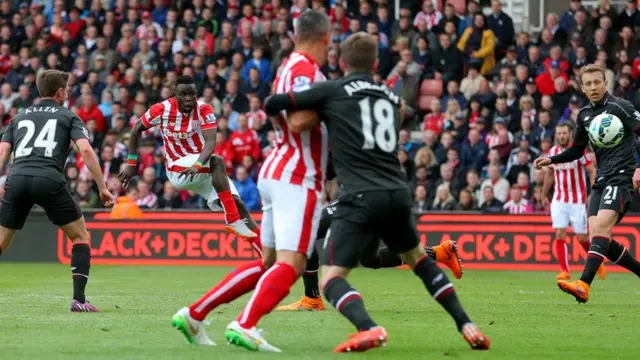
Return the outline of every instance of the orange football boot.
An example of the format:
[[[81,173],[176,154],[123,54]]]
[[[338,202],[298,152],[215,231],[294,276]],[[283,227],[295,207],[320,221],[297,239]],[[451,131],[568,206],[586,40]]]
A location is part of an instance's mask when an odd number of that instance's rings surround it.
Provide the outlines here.
[[[334,353],[353,352],[362,352],[374,348],[386,346],[387,338],[387,333],[385,329],[379,326],[369,330],[359,332],[356,334],[349,335],[349,340],[336,347],[333,351]]]
[[[435,258],[436,262],[439,262],[444,264],[451,269],[456,279],[460,279],[463,275],[463,271],[461,263],[457,251],[457,245],[453,240],[448,240],[438,245],[433,247],[435,254]]]
[[[473,350],[487,350],[490,348],[491,342],[489,338],[483,334],[475,324],[471,323],[467,323],[462,328],[461,332],[464,338]]]
[[[571,276],[569,272],[562,271],[557,275],[556,276],[556,280],[567,280],[571,278]]]
[[[601,264],[597,271],[599,278],[603,280],[606,279],[607,275],[607,270],[603,263]]]
[[[325,310],[324,304],[322,298],[323,297],[313,298],[305,296],[303,298],[291,304],[287,305],[280,306],[276,308],[276,311],[321,311]]]
[[[576,301],[580,303],[586,303],[589,298],[589,292],[590,286],[586,283],[580,280],[574,282],[570,282],[563,280],[558,280],[557,283],[559,288],[566,293],[571,295],[575,297]]]

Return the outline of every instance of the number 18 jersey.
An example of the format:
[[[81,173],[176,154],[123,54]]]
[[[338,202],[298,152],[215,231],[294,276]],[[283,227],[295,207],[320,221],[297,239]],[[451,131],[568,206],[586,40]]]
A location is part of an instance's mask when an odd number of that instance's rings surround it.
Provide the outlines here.
[[[76,141],[82,138],[88,138],[88,132],[82,120],[74,113],[53,100],[45,99],[38,104],[30,106],[13,118],[2,137],[2,141],[12,144],[14,159],[10,171],[10,175],[20,175],[45,177],[61,183],[66,182],[63,171],[70,149],[71,140]]]
[[[347,193],[375,190],[390,190],[407,188],[406,177],[402,171],[397,157],[400,98],[385,86],[375,84],[371,75],[366,73],[353,73],[341,79],[314,84],[308,91],[292,93],[295,106],[299,108],[315,108],[327,125],[329,133],[329,145],[332,155],[332,161],[342,192]]]

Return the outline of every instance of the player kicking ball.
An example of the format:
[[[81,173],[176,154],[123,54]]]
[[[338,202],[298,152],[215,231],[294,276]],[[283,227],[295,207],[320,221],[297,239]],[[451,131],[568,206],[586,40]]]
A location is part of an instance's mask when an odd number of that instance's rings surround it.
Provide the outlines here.
[[[444,273],[420,245],[411,210],[411,195],[397,158],[397,129],[402,119],[400,98],[384,86],[376,85],[371,74],[377,63],[377,44],[370,34],[360,32],[352,35],[341,44],[341,66],[346,73],[343,79],[314,84],[309,90],[276,95],[268,99],[265,105],[268,115],[283,110],[314,109],[327,124],[333,163],[342,190],[333,216],[329,232],[323,243],[322,289],[325,296],[338,311],[355,326],[357,333],[335,348],[334,352],[364,351],[385,345],[387,341],[387,331],[370,317],[365,308],[362,296],[346,281],[349,274],[372,244],[378,246],[378,239],[382,239],[390,251],[398,255],[422,281],[433,298],[441,304],[454,320],[458,330],[474,350],[489,349],[490,341],[468,317],[457,297],[452,284]],[[311,120],[308,126],[316,125]]]
[[[590,242],[587,235],[587,217],[586,213],[587,193],[587,179],[585,175],[587,172],[591,187],[594,183],[596,178],[596,168],[586,151],[580,159],[564,164],[552,164],[546,168],[542,196],[544,206],[549,208],[548,194],[551,187],[555,182],[553,197],[550,207],[552,226],[555,230],[556,236],[554,244],[561,271],[556,277],[556,280],[567,280],[571,277],[569,268],[568,255],[568,241],[566,230],[570,223],[577,236],[578,241],[585,251],[589,252]],[[573,138],[573,123],[565,122],[555,126],[556,145],[550,148],[547,155],[551,156],[559,154],[566,150]],[[606,268],[602,264],[598,269],[598,274],[601,279],[606,279]]]
[[[321,311],[325,310],[324,303],[320,294],[319,285],[319,277],[318,273],[320,262],[317,252],[315,250],[308,260],[306,268],[302,276],[304,285],[304,296],[299,300],[291,304],[278,307],[276,311]],[[454,241],[448,240],[439,245],[431,247],[427,246],[425,250],[430,257],[450,268],[457,280],[463,276],[462,266],[457,251],[457,247]],[[403,261],[398,255],[393,253],[386,247],[379,248],[373,241],[371,251],[364,254],[360,260],[360,265],[366,268],[378,269],[383,268],[391,268],[404,265]],[[337,200],[323,209],[317,236],[317,241],[321,243],[325,237],[331,224],[332,217],[337,208],[338,202]]]
[[[63,170],[69,153],[71,142],[74,142],[98,186],[100,198],[106,207],[112,207],[114,200],[105,183],[98,159],[88,139],[89,134],[82,120],[74,113],[63,106],[68,94],[68,73],[55,70],[47,70],[38,76],[36,83],[41,99],[39,104],[29,106],[22,113],[15,116],[5,131],[0,144],[0,172],[3,168],[14,150],[14,160],[11,166],[0,211],[0,254],[6,251],[10,245],[16,231],[22,229],[32,207],[37,204],[44,209],[50,221],[61,229],[72,242],[71,268],[73,280],[73,298],[70,308],[72,312],[96,312],[100,311],[86,300],[85,290],[89,277],[91,258],[90,239],[81,210],[66,188],[66,182]]]
[[[572,145],[560,154],[536,159],[534,163],[536,168],[542,168],[550,165],[567,163],[580,159],[589,143],[594,149],[598,166],[595,182],[592,189],[587,212],[591,241],[585,266],[580,280],[572,282],[560,279],[556,282],[561,290],[575,297],[578,302],[583,303],[588,302],[590,286],[605,257],[617,264],[633,272],[640,277],[640,263],[619,243],[612,239],[612,228],[621,221],[628,209],[631,201],[631,192],[640,186],[640,164],[636,164],[636,152],[634,144],[634,136],[640,133],[640,113],[626,100],[618,98],[607,93],[607,82],[604,70],[595,65],[586,65],[580,72],[581,89],[591,102],[580,110]]]
[[[212,106],[196,99],[197,91],[195,81],[191,76],[178,76],[174,90],[175,96],[154,105],[142,116],[132,129],[128,147],[127,167],[118,175],[124,187],[128,186],[132,178],[137,172],[137,149],[142,132],[159,125],[167,159],[167,175],[172,184],[180,190],[192,190],[207,200],[208,207],[213,211],[224,210],[227,224],[226,230],[247,239],[257,252],[262,252],[256,232],[258,228],[240,198],[233,182],[227,177],[224,160],[213,154],[216,143],[216,120]]]

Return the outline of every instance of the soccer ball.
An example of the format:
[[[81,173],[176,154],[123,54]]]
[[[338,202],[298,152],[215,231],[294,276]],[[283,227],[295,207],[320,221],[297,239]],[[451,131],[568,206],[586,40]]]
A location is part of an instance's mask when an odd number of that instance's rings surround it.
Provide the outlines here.
[[[594,118],[589,125],[588,132],[589,137],[592,143],[598,147],[603,148],[610,148],[614,147],[620,143],[624,135],[624,129],[622,121],[616,116],[611,114],[603,113]]]

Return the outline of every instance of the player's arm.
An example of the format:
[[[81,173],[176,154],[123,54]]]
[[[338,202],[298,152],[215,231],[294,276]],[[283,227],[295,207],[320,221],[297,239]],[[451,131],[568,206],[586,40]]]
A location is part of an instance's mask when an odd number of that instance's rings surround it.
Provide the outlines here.
[[[133,127],[130,133],[130,137],[128,147],[127,165],[118,176],[124,188],[127,188],[131,180],[136,173],[137,169],[137,152],[141,136],[143,132],[152,127],[160,124],[161,116],[164,112],[164,103],[159,103],[152,106],[136,123]]]
[[[277,94],[268,98],[265,103],[265,110],[269,116],[276,116],[282,111],[293,111],[294,113],[288,116],[286,121],[291,131],[296,132],[307,130],[313,126],[318,125],[318,118],[313,116],[307,112],[295,112],[301,110],[319,110],[331,92],[332,87],[330,82],[321,82],[313,85],[306,90],[300,91],[292,91],[286,94]]]
[[[545,176],[543,181],[542,196],[543,199],[548,199],[548,195],[551,188],[554,183],[554,171],[553,167],[549,166],[544,169],[545,173]]]
[[[8,161],[12,151],[13,137],[13,126],[12,121],[6,129],[4,135],[3,133],[2,139],[0,143],[0,173],[2,173],[7,162]]]
[[[596,178],[596,168],[593,162],[592,161],[585,165],[585,168],[588,174],[589,178],[590,185],[591,187],[594,185]]]
[[[557,164],[571,162],[580,159],[584,154],[587,145],[589,140],[587,132],[583,125],[579,114],[578,123],[574,132],[573,144],[568,148],[564,151],[557,155],[549,157],[551,164]]]
[[[640,111],[636,110],[634,106],[628,101],[623,99],[615,103],[615,105],[619,106],[623,112],[625,116],[621,116],[621,120],[625,128],[634,132],[638,136],[640,136]],[[640,162],[638,162],[636,168],[640,168]]]
[[[205,105],[200,106],[200,111],[202,118],[200,126],[202,131],[205,142],[203,149],[198,159],[198,163],[201,167],[210,159],[214,151],[216,143],[217,123],[215,115],[212,106],[208,104],[203,104]]]

